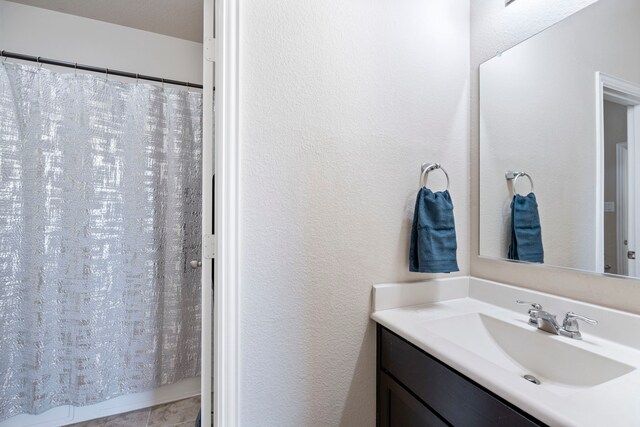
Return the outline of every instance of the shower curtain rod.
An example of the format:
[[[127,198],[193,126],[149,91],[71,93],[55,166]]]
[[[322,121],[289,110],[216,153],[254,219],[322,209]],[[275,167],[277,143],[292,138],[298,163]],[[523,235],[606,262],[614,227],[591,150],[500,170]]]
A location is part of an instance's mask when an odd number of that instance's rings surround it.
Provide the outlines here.
[[[62,67],[71,68],[78,70],[88,71],[103,74],[157,82],[180,86],[202,89],[203,85],[188,82],[180,81],[145,75],[123,71],[69,62],[22,54],[1,50],[0,57],[20,60]]]

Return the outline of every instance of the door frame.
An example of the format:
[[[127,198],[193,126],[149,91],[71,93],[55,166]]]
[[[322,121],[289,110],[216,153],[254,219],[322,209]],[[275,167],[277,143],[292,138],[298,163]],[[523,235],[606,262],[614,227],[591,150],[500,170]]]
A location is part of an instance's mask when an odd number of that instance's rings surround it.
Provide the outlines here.
[[[205,25],[214,26],[213,30],[215,37],[212,44],[215,60],[215,206],[216,256],[213,274],[213,349],[209,349],[213,355],[213,415],[202,422],[202,427],[209,427],[210,423],[217,427],[233,427],[239,425],[239,258],[240,210],[239,205],[240,183],[239,100],[239,0],[204,0],[212,9],[205,16]]]
[[[628,170],[629,182],[634,183],[634,188],[639,188],[640,172],[634,165],[640,163],[640,85],[629,81],[600,72],[596,72],[596,182],[595,195],[596,199],[595,208],[595,228],[596,232],[595,241],[595,272],[604,273],[604,140],[604,100],[628,106],[627,136],[629,165]],[[640,236],[636,237],[636,233],[640,233],[640,226],[636,227],[634,220],[628,220],[628,246],[632,251],[636,246],[636,242],[640,244]],[[627,200],[632,211],[640,212],[640,197],[636,197],[633,191],[630,191]],[[629,276],[635,276],[636,272],[633,263],[629,263]]]
[[[628,228],[626,223],[628,216],[628,202],[629,192],[627,188],[629,180],[628,177],[627,165],[628,153],[627,142],[616,143],[616,236],[616,245],[617,259],[616,274],[624,275],[628,275],[627,245],[622,243],[628,235]]]
[[[213,266],[212,253],[206,253],[205,242],[214,232],[212,219],[216,216],[214,210],[215,205],[213,188],[214,162],[216,152],[214,133],[215,126],[214,109],[214,98],[215,90],[214,71],[215,57],[211,49],[211,41],[214,36],[214,0],[203,0],[203,105],[202,130],[203,134],[202,163],[202,234],[201,303],[201,427],[211,427],[211,416],[205,416],[212,413],[212,387],[213,365],[212,359],[213,319]]]

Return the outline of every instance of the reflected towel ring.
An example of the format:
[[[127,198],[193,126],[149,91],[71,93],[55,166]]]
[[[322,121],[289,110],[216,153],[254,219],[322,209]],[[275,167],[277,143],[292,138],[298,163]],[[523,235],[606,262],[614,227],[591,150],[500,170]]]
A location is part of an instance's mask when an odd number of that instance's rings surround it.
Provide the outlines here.
[[[430,171],[438,169],[442,170],[446,178],[447,183],[446,190],[448,192],[450,185],[450,181],[449,176],[445,169],[438,163],[432,163],[430,164],[426,163],[422,165],[422,171],[420,179],[420,188],[426,187],[428,175]]]
[[[513,180],[513,189],[514,195],[518,194],[516,186],[518,178],[522,177],[523,176],[527,177],[529,181],[531,189],[530,192],[533,193],[534,191],[534,184],[532,179],[530,175],[525,172],[519,172],[509,171],[505,174],[505,178],[508,180]]]

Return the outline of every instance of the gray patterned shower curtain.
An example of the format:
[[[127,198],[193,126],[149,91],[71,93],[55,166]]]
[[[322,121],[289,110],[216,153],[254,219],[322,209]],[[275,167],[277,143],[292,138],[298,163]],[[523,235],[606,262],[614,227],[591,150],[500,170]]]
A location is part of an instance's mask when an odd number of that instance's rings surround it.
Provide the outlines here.
[[[88,405],[120,395],[139,392],[200,374],[200,271],[189,268],[188,260],[200,257],[201,223],[201,198],[202,94],[149,85],[124,83],[89,75],[62,74],[33,67],[7,63],[0,65],[0,420],[23,413],[37,414],[58,405]]]

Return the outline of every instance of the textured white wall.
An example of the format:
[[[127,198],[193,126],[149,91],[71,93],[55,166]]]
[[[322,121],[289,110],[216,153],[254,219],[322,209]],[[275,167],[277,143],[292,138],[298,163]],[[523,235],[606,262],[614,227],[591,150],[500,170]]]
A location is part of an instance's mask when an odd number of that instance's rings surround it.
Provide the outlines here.
[[[159,34],[48,10],[0,0],[0,49],[31,55],[115,69],[137,73],[197,83],[202,83],[202,44]]]
[[[576,299],[634,312],[640,313],[640,284],[634,281],[542,266],[520,265],[479,257],[479,194],[480,190],[479,177],[479,101],[478,68],[481,63],[491,58],[499,51],[504,51],[590,4],[596,0],[565,0],[561,2],[554,0],[519,0],[505,8],[503,0],[474,0],[471,4],[471,178],[473,184],[471,188],[471,218],[472,238],[471,273],[475,276],[514,284]]]
[[[408,235],[422,161],[440,161],[452,177],[451,192],[455,206],[461,274],[468,273],[468,130],[469,0],[347,1],[252,0],[243,2],[240,15],[241,228],[241,424],[245,426],[371,426],[375,424],[375,326],[369,319],[371,284],[389,281],[412,281],[429,276],[408,273]],[[439,188],[444,180],[434,172],[433,186]]]
[[[539,205],[546,264],[594,271],[599,257],[596,247],[596,217],[597,201],[595,196],[598,145],[596,138],[596,72],[600,71],[626,80],[640,83],[640,58],[637,54],[640,29],[636,21],[640,15],[640,2],[636,0],[603,0],[582,10],[558,25],[554,26],[483,64],[480,68],[480,163],[481,198],[480,203],[480,255],[505,258],[509,239],[511,191],[503,174],[508,170],[524,170],[532,176]],[[529,186],[525,179],[518,179],[518,190],[528,192]]]

